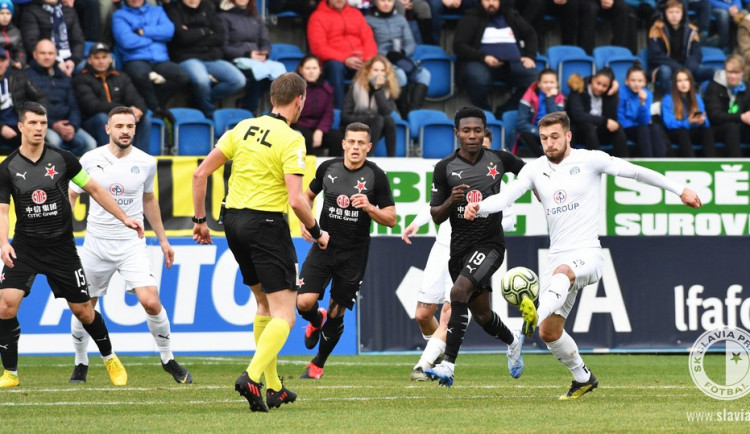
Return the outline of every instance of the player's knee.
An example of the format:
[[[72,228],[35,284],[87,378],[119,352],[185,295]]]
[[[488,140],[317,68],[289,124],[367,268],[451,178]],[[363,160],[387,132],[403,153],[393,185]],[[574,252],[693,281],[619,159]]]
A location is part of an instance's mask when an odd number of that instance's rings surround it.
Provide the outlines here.
[[[72,312],[79,320],[82,324],[86,325],[91,324],[94,320],[95,314],[93,309],[90,304],[86,303],[81,303],[75,308],[71,307]]]
[[[142,305],[144,309],[148,315],[157,315],[162,311],[162,306],[157,296],[143,301]]]
[[[297,310],[301,312],[307,312],[311,310],[314,306],[315,304],[315,300],[310,301],[303,298],[297,298],[296,305],[297,303]]]
[[[558,330],[557,328],[553,327],[545,327],[543,323],[539,330],[539,335],[542,340],[547,343],[554,342],[560,339],[562,335],[562,330]]]
[[[415,318],[418,324],[429,324],[434,317],[434,311],[426,307],[418,306],[415,313]]]

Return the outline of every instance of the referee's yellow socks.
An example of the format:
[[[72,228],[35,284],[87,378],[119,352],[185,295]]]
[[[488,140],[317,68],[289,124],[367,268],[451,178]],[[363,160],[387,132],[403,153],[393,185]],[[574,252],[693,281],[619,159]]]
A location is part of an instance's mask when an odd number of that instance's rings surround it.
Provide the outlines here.
[[[261,376],[273,361],[275,371],[276,358],[286,341],[290,332],[289,324],[284,320],[280,318],[274,318],[269,321],[260,335],[256,345],[256,352],[250,364],[247,369],[248,374],[251,380],[259,382]],[[280,383],[272,386],[271,381],[274,376],[278,382],[278,375],[270,376],[267,372],[266,379],[269,383],[267,386],[275,390],[280,390]]]
[[[277,358],[275,357],[269,364],[264,371],[266,386],[271,389],[277,391],[281,391],[282,385],[278,376],[277,367]],[[254,319],[253,328],[254,337],[257,349],[260,338],[269,322],[273,319],[270,316],[256,315]]]

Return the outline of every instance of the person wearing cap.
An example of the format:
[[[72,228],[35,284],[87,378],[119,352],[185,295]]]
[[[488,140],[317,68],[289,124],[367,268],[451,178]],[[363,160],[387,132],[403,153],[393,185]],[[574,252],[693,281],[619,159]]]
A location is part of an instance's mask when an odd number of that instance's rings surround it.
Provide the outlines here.
[[[20,146],[21,137],[17,126],[19,119],[16,109],[27,101],[39,102],[41,98],[41,93],[30,81],[24,71],[10,67],[9,53],[5,49],[0,49],[0,153],[6,154]]]
[[[31,81],[41,92],[43,96],[40,103],[47,108],[47,116],[49,124],[46,135],[46,141],[49,145],[67,150],[78,156],[82,155],[86,152],[95,148],[97,144],[94,138],[81,128],[81,113],[74,92],[72,79],[60,69],[56,61],[58,54],[54,44],[49,39],[43,39],[38,42],[26,73]]]
[[[167,118],[171,116],[167,108],[168,101],[178,92],[188,86],[189,80],[187,73],[177,64],[171,61],[167,49],[167,43],[172,40],[174,33],[174,25],[161,6],[151,6],[143,0],[125,0],[121,8],[113,13],[112,24],[115,47],[123,62],[123,67],[145,100],[146,104],[156,117]],[[173,118],[169,121],[174,122]]]
[[[20,69],[24,67],[26,63],[26,55],[24,50],[21,32],[12,22],[14,11],[14,6],[12,0],[0,0],[0,49],[4,49],[8,51],[11,59],[11,65],[15,68]]]
[[[80,74],[73,79],[75,95],[81,110],[84,120],[82,125],[85,130],[95,138],[98,145],[103,145],[109,142],[109,137],[105,130],[109,111],[118,106],[126,106],[132,108],[137,123],[134,145],[143,151],[148,153],[151,124],[150,118],[144,114],[148,110],[145,102],[127,74],[113,69],[113,60],[110,48],[106,43],[98,42],[91,46],[86,65]]]
[[[84,57],[85,38],[75,10],[69,6],[63,5],[60,0],[34,0],[33,2],[25,6],[22,14],[20,27],[26,51],[30,53],[35,51],[38,42],[42,39],[49,39],[56,46],[58,68],[71,78],[76,66]]]

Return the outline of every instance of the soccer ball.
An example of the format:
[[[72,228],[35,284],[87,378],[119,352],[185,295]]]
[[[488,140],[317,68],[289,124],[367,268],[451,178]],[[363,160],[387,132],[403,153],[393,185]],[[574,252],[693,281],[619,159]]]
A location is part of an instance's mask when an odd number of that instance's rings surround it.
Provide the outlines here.
[[[534,271],[525,267],[516,267],[507,271],[502,278],[501,283],[501,289],[503,297],[512,305],[519,306],[524,297],[529,297],[533,302],[537,298],[539,291],[540,285],[538,277]]]

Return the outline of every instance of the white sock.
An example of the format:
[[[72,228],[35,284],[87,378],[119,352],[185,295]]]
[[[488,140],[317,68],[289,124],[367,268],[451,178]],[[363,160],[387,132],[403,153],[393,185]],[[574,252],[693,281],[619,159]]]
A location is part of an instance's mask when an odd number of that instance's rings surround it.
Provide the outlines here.
[[[75,315],[71,315],[71,332],[74,350],[75,350],[75,365],[83,364],[88,366],[89,361],[87,352],[90,338],[89,334],[87,333],[79,319]]]
[[[425,341],[429,341],[432,337],[432,335],[428,335],[422,334],[423,337]]]
[[[171,336],[171,330],[168,316],[165,309],[163,307],[159,314],[155,315],[146,315],[147,319],[147,324],[150,331],[155,340],[160,352],[162,363],[165,363],[174,358],[171,348],[171,344],[170,340]]]
[[[437,338],[433,337],[427,343],[418,363],[415,367],[420,367],[424,370],[434,366],[435,362],[445,350],[446,345],[445,341],[443,341]]]
[[[539,307],[537,310],[538,318],[538,324],[540,324],[549,316],[556,311],[563,307],[568,295],[571,286],[568,276],[562,273],[558,273],[553,275],[550,281],[550,285],[547,290],[540,294]]]
[[[583,361],[579,353],[577,345],[573,339],[564,329],[562,335],[557,341],[547,343],[547,347],[555,356],[562,363],[570,369],[576,382],[584,383],[590,379],[590,372],[585,366]]]

